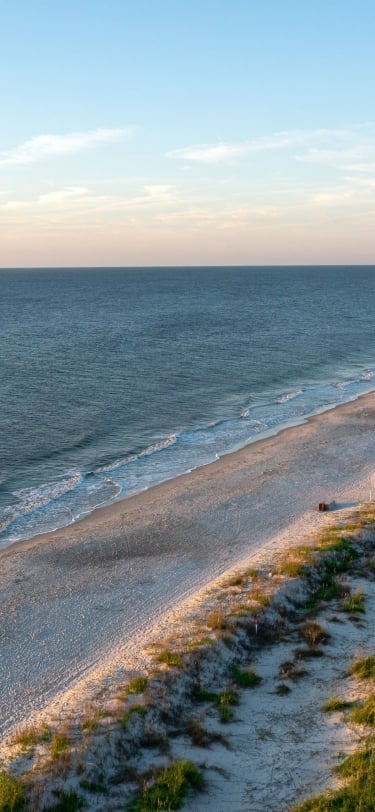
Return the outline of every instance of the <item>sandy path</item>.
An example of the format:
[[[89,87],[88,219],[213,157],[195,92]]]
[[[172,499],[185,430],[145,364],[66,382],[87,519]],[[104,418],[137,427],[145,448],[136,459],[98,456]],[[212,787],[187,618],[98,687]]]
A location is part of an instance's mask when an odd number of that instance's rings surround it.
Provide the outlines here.
[[[231,567],[260,551],[288,544],[322,520],[315,507],[320,500],[355,501],[369,498],[370,478],[375,466],[375,394],[371,394],[310,420],[307,424],[287,430],[275,437],[260,441],[211,465],[108,508],[69,528],[9,548],[0,553],[0,734],[52,700],[57,693],[77,682],[78,678],[125,667],[130,669],[142,661],[142,643],[167,622],[178,606]]]

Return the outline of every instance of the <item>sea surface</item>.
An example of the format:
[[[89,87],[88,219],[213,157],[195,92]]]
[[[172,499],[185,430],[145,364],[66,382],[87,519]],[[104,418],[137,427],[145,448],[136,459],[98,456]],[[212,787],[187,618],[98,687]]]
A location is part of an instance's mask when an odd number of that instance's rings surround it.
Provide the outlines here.
[[[306,267],[113,268],[0,270],[0,546],[70,524],[96,508],[213,461],[225,453],[318,412],[375,389],[375,266]]]

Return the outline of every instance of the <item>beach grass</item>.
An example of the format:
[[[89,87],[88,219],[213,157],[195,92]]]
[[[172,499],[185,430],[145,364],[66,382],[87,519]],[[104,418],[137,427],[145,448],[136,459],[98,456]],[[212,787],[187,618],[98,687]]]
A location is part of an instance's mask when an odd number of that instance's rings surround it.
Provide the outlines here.
[[[371,694],[362,702],[353,708],[349,716],[349,720],[357,724],[368,726],[375,726],[375,694]],[[374,802],[375,804],[375,797]]]
[[[359,679],[364,680],[375,680],[375,655],[369,655],[354,661],[348,670],[348,675],[353,676]]]
[[[39,743],[48,743],[51,739],[51,729],[45,724],[40,725],[30,725],[19,730],[14,737],[14,743],[18,745],[25,751]]]
[[[176,667],[177,668],[181,668],[183,664],[183,661],[181,653],[176,651],[172,651],[168,649],[159,652],[156,657],[157,662],[162,663],[168,666]]]
[[[52,737],[51,741],[50,752],[51,758],[53,761],[57,760],[62,753],[66,753],[70,747],[70,742],[67,736],[63,733],[55,733]]]
[[[344,600],[341,605],[341,610],[349,614],[358,613],[365,613],[365,597],[363,593],[359,591],[357,591]]]
[[[24,790],[21,782],[17,778],[10,776],[7,772],[1,771],[0,774],[0,812],[23,812],[26,808]]]
[[[347,757],[336,769],[338,775],[348,780],[347,784],[337,789],[326,792],[307,800],[293,808],[292,812],[374,812],[375,786],[375,738],[370,738],[364,748]]]
[[[332,696],[326,701],[322,707],[322,711],[326,713],[330,713],[342,711],[352,706],[352,702],[349,702],[341,698],[336,696]]]
[[[163,810],[167,811],[180,809],[185,798],[191,789],[202,789],[203,785],[203,778],[201,773],[191,761],[180,760],[174,762],[154,776],[151,786],[147,786],[132,800],[128,804],[126,808],[128,812],[156,812],[156,810]]]

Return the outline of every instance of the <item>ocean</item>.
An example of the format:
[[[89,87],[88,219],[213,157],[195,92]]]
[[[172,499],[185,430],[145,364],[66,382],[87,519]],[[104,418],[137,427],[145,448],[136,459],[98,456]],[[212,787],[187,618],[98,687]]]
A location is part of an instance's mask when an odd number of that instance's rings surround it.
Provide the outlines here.
[[[221,455],[321,411],[375,389],[375,266],[295,267],[93,268],[0,270],[0,546],[70,524],[104,504],[131,495],[217,459]]]

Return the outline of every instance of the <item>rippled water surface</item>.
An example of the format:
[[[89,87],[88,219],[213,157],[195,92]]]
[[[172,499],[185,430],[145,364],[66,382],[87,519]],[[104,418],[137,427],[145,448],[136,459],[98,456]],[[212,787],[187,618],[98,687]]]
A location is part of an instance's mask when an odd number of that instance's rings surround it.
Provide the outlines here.
[[[131,494],[210,461],[222,453],[323,408],[346,401],[374,388],[375,354],[374,306],[375,302],[375,267],[329,267],[325,268],[203,268],[0,270],[0,450],[0,544],[70,523],[99,505]]]

